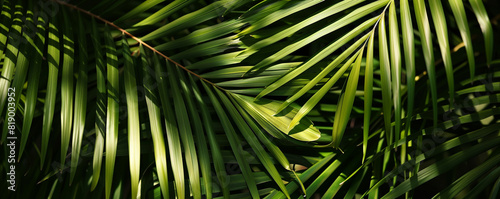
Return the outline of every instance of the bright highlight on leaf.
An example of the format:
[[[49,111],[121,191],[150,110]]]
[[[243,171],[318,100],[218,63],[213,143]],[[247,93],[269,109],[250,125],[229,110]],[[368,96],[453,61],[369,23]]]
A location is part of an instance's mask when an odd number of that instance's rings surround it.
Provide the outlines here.
[[[275,137],[284,139],[276,129],[289,136],[300,141],[308,141],[306,142],[314,141],[320,138],[320,134],[319,130],[315,128],[310,120],[306,119],[301,120],[298,125],[294,128],[290,130],[288,129],[293,118],[295,118],[297,114],[297,109],[289,108],[279,114],[275,114],[280,104],[279,102],[267,100],[261,100],[255,103],[252,98],[242,95],[234,94],[232,95],[241,106],[258,122],[265,128]]]

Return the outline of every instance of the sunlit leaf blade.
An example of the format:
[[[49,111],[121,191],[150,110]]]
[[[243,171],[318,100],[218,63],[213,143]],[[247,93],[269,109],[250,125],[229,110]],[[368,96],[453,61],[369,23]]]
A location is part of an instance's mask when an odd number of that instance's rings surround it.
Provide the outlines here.
[[[47,42],[48,44],[48,48],[46,57],[48,61],[49,73],[47,85],[47,93],[45,98],[43,124],[42,130],[41,163],[41,167],[43,167],[48,146],[49,142],[50,133],[52,125],[56,98],[58,78],[60,55],[59,31],[56,27],[57,23],[53,17],[50,23],[49,21],[48,38]]]
[[[398,23],[395,3],[393,2],[389,7],[389,11],[388,15],[389,19],[389,36],[390,44],[391,73],[392,89],[393,93],[394,115],[395,125],[394,132],[395,140],[399,140],[401,129],[401,116],[402,112],[401,103],[401,66],[401,54]]]
[[[156,12],[140,22],[133,26],[137,27],[154,24],[166,18],[170,15],[181,9],[186,6],[193,3],[196,0],[187,0],[183,1],[174,1],[170,3],[166,6]],[[137,12],[141,10],[145,10],[144,8],[148,7],[160,1],[161,0],[155,0],[154,2],[150,1],[151,2],[143,2],[143,3],[142,7],[138,6],[136,10],[131,11],[123,16],[121,18],[125,19],[126,17],[131,16],[132,16]]]
[[[279,1],[275,1],[271,2],[267,1],[261,1],[250,8],[246,10],[246,12],[241,15],[240,18],[245,18],[245,20],[252,21],[257,21],[262,19],[271,14],[280,10],[285,9],[286,8],[282,8],[289,2]],[[270,24],[275,21],[273,21],[266,24]],[[292,4],[295,6],[298,4]]]
[[[244,24],[240,21],[236,20],[229,20],[231,21],[226,21],[213,26],[209,26],[209,27],[197,30],[186,36],[154,47],[155,49],[161,51],[175,49],[200,43],[208,41],[216,38],[222,35],[226,35],[237,30]]]
[[[430,84],[432,102],[433,112],[433,117],[434,125],[436,127],[438,118],[437,101],[437,88],[435,67],[434,63],[433,42],[432,42],[430,25],[428,17],[424,0],[417,0],[412,2],[414,2],[414,6],[416,18],[417,25],[419,30],[423,53]]]
[[[366,157],[368,144],[368,138],[370,131],[371,112],[373,96],[373,74],[374,66],[373,61],[374,37],[375,31],[373,31],[368,41],[367,46],[366,65],[364,74],[365,78],[364,83],[364,89],[365,93],[364,94],[365,99],[364,102],[364,110],[363,131],[363,155],[362,162],[364,162]]]
[[[235,51],[237,52],[228,53],[220,55],[219,55],[209,58],[203,60],[192,64],[186,67],[189,69],[198,69],[213,68],[213,67],[229,65],[233,64],[237,64],[244,60],[244,59],[248,57],[249,56],[236,56],[242,51]]]
[[[308,187],[306,191],[308,192],[307,198],[309,198],[313,197],[315,192],[323,185],[327,183],[324,183],[329,177],[333,175],[333,174],[340,166],[345,164],[347,161],[346,159],[352,154],[351,151],[348,151],[347,154],[344,154],[339,157],[331,162],[328,167],[323,169],[319,175]],[[336,184],[331,184],[330,188],[326,191],[323,197],[332,198],[333,194],[334,196],[337,190],[338,191],[339,190],[334,188],[336,187],[338,188],[340,182],[335,181]],[[352,167],[350,168],[353,170],[356,168]],[[353,162],[355,161],[351,161],[351,165]]]
[[[355,62],[351,69],[345,90],[345,92],[340,95],[339,106],[338,110],[336,112],[334,120],[332,136],[332,143],[334,148],[339,148],[345,130],[351,114],[352,108],[354,103],[355,93],[357,89],[358,82],[361,65],[362,58],[364,54],[364,45],[359,53]]]
[[[500,90],[500,82],[493,82],[493,83],[486,85],[485,84],[471,87],[462,90],[456,91],[457,95],[462,95],[469,94],[477,92],[486,92],[491,91]]]
[[[217,91],[217,93],[226,108],[232,117],[241,133],[252,149],[256,154],[260,161],[266,169],[276,183],[288,198],[290,197],[280,176],[276,168],[272,162],[270,157],[252,131],[238,111],[227,97],[221,92]]]
[[[342,188],[348,188],[342,186],[342,182],[346,179],[346,177],[350,174],[355,170],[355,165],[359,163],[356,161],[343,161],[343,164],[340,164],[340,166],[345,166],[346,169],[341,171],[339,175],[335,177],[335,179],[328,189],[326,190],[324,196],[323,194],[323,198],[332,198],[336,196]]]
[[[445,68],[449,91],[450,104],[454,104],[454,83],[453,68],[450,49],[450,45],[449,45],[447,24],[442,5],[441,0],[430,0],[429,3],[433,21],[441,52]]]
[[[320,134],[319,130],[314,127],[312,122],[306,118],[302,119],[296,127],[288,132],[288,127],[290,123],[297,113],[297,110],[293,108],[289,108],[281,114],[275,115],[275,113],[280,104],[279,102],[268,100],[263,99],[258,102],[254,102],[252,98],[243,95],[235,94],[230,94],[238,103],[241,106],[262,126],[273,136],[280,139],[287,139],[282,136],[282,132],[283,133],[295,139],[302,141],[314,141],[320,138]],[[277,128],[280,131],[276,131]]]
[[[200,173],[199,168],[198,157],[194,143],[190,121],[186,107],[182,94],[180,90],[179,80],[173,67],[168,61],[167,64],[168,73],[173,75],[168,78],[172,87],[172,92],[174,100],[175,107],[174,107],[178,123],[180,136],[184,147],[184,151],[186,159],[186,164],[193,196],[195,198],[201,198],[200,177],[199,179]],[[162,73],[157,72],[158,75]]]
[[[161,127],[160,121],[159,120],[160,116],[160,112],[158,107],[154,105],[154,103],[148,98],[146,99],[150,114],[151,126],[153,137],[154,144],[155,160],[160,183],[161,190],[163,195],[168,196],[168,185],[166,157],[163,137]]]
[[[359,53],[361,51],[359,51],[353,55],[335,74],[334,76],[329,79],[327,83],[326,83],[304,104],[294,117],[290,123],[288,127],[288,131],[292,130],[295,126],[299,124],[299,121],[311,111],[314,107],[330,89],[352,64]]]
[[[234,66],[236,67],[225,68],[218,70],[216,70],[201,74],[202,77],[210,79],[236,78],[240,78],[247,70],[251,68],[251,66]],[[288,62],[286,63],[282,63],[274,65],[270,67],[261,73],[259,73],[260,75],[265,76],[276,76],[281,75],[298,66],[303,63],[301,62]]]
[[[232,94],[232,98],[231,99],[233,103],[251,128],[258,138],[265,146],[282,166],[284,168],[287,170],[291,170],[289,161],[280,149],[279,147],[269,140],[266,136],[244,110],[239,104],[236,99],[237,95],[236,96]]]
[[[141,155],[140,157],[140,148],[141,143],[140,134],[140,122],[138,102],[137,88],[137,84],[136,75],[134,67],[134,60],[131,56],[131,52],[126,38],[122,35],[122,42],[124,65],[124,83],[127,107],[128,123],[127,127],[128,131],[129,157],[129,161],[131,181],[131,188],[132,198],[137,198],[140,194],[138,196]]]
[[[189,110],[191,120],[193,124],[197,147],[199,162],[201,173],[203,177],[203,181],[204,189],[206,194],[206,198],[208,199],[212,198],[212,192],[211,167],[206,138],[204,134],[205,131],[197,108],[193,101],[194,97],[193,92],[194,88],[187,80],[186,76],[177,67],[177,72],[180,82],[185,98],[188,110]]]
[[[300,173],[299,177],[302,182],[305,182],[318,172],[320,172],[323,167],[324,166],[334,158],[336,154],[332,153],[323,158],[301,174]],[[278,199],[282,199],[286,197],[285,196],[282,192],[274,191],[269,194],[269,195],[264,198],[267,199],[274,198]],[[286,187],[289,193],[293,193],[295,190],[299,188],[299,185],[295,182],[294,181],[289,183]],[[307,195],[304,196],[307,197]]]
[[[237,173],[239,174],[233,174],[229,176],[227,180],[231,182],[231,186],[229,188],[233,191],[245,190],[246,188],[246,183],[241,173]],[[253,178],[258,182],[261,184],[271,182],[272,180],[268,175],[266,172],[254,172],[253,174]],[[251,198],[251,196],[247,190],[246,192],[240,193],[234,193],[230,196],[232,197],[239,198]],[[263,188],[259,190],[259,194],[262,196],[267,194],[273,190],[276,190],[273,188]],[[215,198],[217,199],[222,199],[225,197],[220,196]],[[219,192],[218,187],[214,187],[216,192]]]
[[[79,25],[78,28],[79,33],[77,43],[78,41],[78,77],[76,85],[75,99],[74,121],[71,154],[71,164],[70,179],[70,183],[73,182],[80,156],[82,141],[84,130],[86,118],[87,96],[88,68],[88,55],[86,50],[87,46],[85,35],[86,31],[84,27],[85,25],[80,14],[78,16]]]
[[[92,179],[91,190],[95,189],[99,181],[102,164],[102,160],[104,147],[104,136],[96,130],[96,142],[94,148],[93,158],[93,162],[92,166],[93,170]]]
[[[20,101],[24,83],[27,75],[29,62],[27,58],[29,52],[28,49],[29,45],[28,40],[32,43],[31,39],[25,32],[22,36],[20,29],[23,22],[21,17],[25,17],[26,22],[33,22],[31,11],[27,17],[22,15],[21,11],[22,7],[18,5],[16,5],[15,17],[12,30],[16,32],[9,35],[9,40],[12,40],[7,47],[4,62],[6,66],[5,70],[11,70],[16,73],[11,75],[11,82],[1,82],[6,84],[1,84],[8,87],[2,94],[1,98],[8,96],[7,105],[8,109],[13,110],[14,114]],[[15,131],[12,131],[8,128],[16,121],[5,122],[9,120],[4,120],[2,132],[2,141],[7,143],[6,136],[9,135],[7,139],[11,139],[16,135]],[[9,113],[12,112],[7,110],[3,118],[9,118]]]
[[[278,33],[273,35],[254,44],[241,53],[252,53],[256,51],[279,41],[297,32],[302,29],[315,23],[321,20],[351,7],[363,1],[361,0],[357,0],[355,1],[344,1],[337,3],[330,7],[290,27],[283,30]],[[293,7],[279,11],[273,13],[258,21],[238,34],[238,36],[250,33],[260,28],[264,25],[266,25],[286,16],[281,13],[282,12],[288,13],[289,10],[293,11],[297,11],[308,7],[313,5],[319,3],[319,1],[306,1],[299,4]],[[257,69],[255,65],[255,67],[249,70]]]
[[[141,38],[141,40],[147,41],[161,37],[186,28],[220,16],[222,14],[230,7],[235,5],[239,5],[250,0],[234,1],[224,0],[226,1],[217,1],[203,8],[185,15],[147,34]]]
[[[393,103],[392,98],[391,73],[391,69],[389,57],[389,52],[387,40],[385,20],[384,20],[385,13],[383,13],[380,21],[379,22],[378,32],[379,42],[380,71],[380,75],[382,92],[382,97],[383,103],[382,103],[384,123],[386,135],[386,139],[389,144],[392,143],[394,138],[391,123],[392,107]]]
[[[145,90],[146,94],[146,102],[148,111],[150,127],[153,141],[154,154],[158,177],[161,189],[161,192],[164,197],[169,197],[168,180],[168,176],[166,158],[166,152],[162,126],[161,125],[161,118],[160,109],[158,106],[160,102],[158,98],[154,86],[155,79],[150,72],[154,70],[150,68],[146,55],[146,53],[142,47],[141,54],[143,77],[143,83]]]
[[[0,36],[0,57],[4,57],[4,51],[7,44],[8,35],[12,21],[11,7],[9,1],[3,1],[2,3],[2,7],[0,15],[0,29],[1,27]],[[3,109],[0,109],[0,115],[2,110]]]
[[[213,93],[210,87],[208,87],[203,81],[203,85],[210,98],[211,101],[215,109],[224,129],[226,135],[231,146],[233,153],[237,160],[239,166],[242,171],[252,198],[259,198],[258,190],[255,181],[252,176],[252,171],[246,159],[242,155],[243,149],[240,141],[236,134],[236,133],[219,101]],[[216,88],[216,92],[219,92]]]
[[[53,198],[54,193],[56,186],[58,183],[58,179],[56,179],[53,183],[53,184],[48,195],[48,197],[49,199]]]
[[[192,58],[212,55],[221,53],[232,48],[234,48],[234,46],[238,46],[242,44],[242,42],[238,39],[233,40],[231,37],[227,37],[219,39],[218,39],[194,46],[179,53],[170,56],[170,58],[176,60],[188,58]]]
[[[280,112],[290,104],[305,94],[315,86],[325,77],[353,53],[357,49],[365,42],[368,37],[369,33],[359,39],[346,50],[339,55],[338,57],[319,73],[310,81],[298,91],[286,100],[279,108],[276,113]],[[304,65],[289,73],[268,87],[257,96],[257,98],[261,96],[267,92],[269,92],[284,84],[288,80],[295,77],[301,73],[308,68],[303,68]],[[343,72],[339,71],[345,71],[346,68],[342,67],[331,79],[335,79],[332,81],[337,81],[341,76]],[[375,18],[369,23],[375,23],[376,19]],[[337,49],[341,46],[346,43],[342,43],[342,44],[336,47]],[[362,29],[356,29],[361,33]],[[340,40],[345,42],[345,39]],[[335,82],[332,82],[332,86]],[[351,35],[353,37],[355,36]]]
[[[483,4],[482,0],[469,0],[469,1],[474,12],[476,16],[482,30],[484,38],[486,51],[486,58],[487,58],[486,62],[489,66],[491,64],[493,56],[494,40],[493,33],[493,29],[489,18],[485,8]]]
[[[119,18],[114,21],[114,23],[118,23],[125,20],[136,16],[141,13],[162,2],[166,0],[150,0],[148,1],[142,2],[140,5],[136,6],[136,7],[125,14],[124,14]]]
[[[21,19],[12,19],[12,18],[22,14],[21,12],[16,10],[17,13],[13,14],[11,9],[10,2],[6,1],[2,6],[1,19],[2,24],[1,26],[2,30],[0,37],[1,46],[0,51],[0,57],[4,57],[4,51],[11,53],[16,57],[18,51],[17,47],[12,46],[13,34],[20,38],[20,34],[21,28],[19,24],[22,23]],[[7,91],[12,79],[15,68],[13,62],[14,61],[12,56],[6,56],[4,59],[0,81],[0,115],[2,115],[7,98]],[[7,132],[3,132],[2,135],[2,143],[5,136]],[[15,20],[17,20],[17,25],[13,24],[10,28],[12,22]],[[12,37],[8,40],[7,42],[8,37]]]
[[[321,60],[353,39],[360,34],[365,30],[376,22],[377,18],[373,18],[366,21],[352,30],[342,37],[324,49],[308,61],[296,69],[292,71],[265,88],[262,92],[257,95],[256,100],[267,94],[275,90],[299,75]],[[299,94],[306,92],[314,86],[320,80],[328,74],[333,69],[345,59],[364,41],[360,38],[346,50],[329,65],[322,71],[296,94],[292,97],[288,99],[286,103],[290,103],[302,95]]]
[[[265,17],[255,22],[250,26],[246,28],[239,33],[238,32],[238,37],[249,34],[260,29],[269,25],[277,21],[290,15],[320,3],[320,1],[310,1],[288,2],[279,2],[274,2],[280,5],[268,5],[262,10],[259,11],[256,15],[264,15]],[[287,3],[294,4],[289,7],[280,9],[273,12],[265,13],[265,9],[271,7],[280,7]],[[287,33],[293,34],[293,31],[290,29],[288,29]],[[304,24],[296,24],[295,27],[300,27]],[[243,15],[244,20],[250,20],[245,18]],[[255,15],[251,16],[255,19]],[[275,40],[280,40],[278,39],[272,39]],[[264,3],[266,2],[261,2]]]
[[[404,61],[406,68],[406,73],[407,95],[408,95],[407,102],[406,117],[405,128],[401,135],[401,139],[405,138],[410,132],[411,126],[411,121],[413,113],[415,97],[415,49],[413,27],[412,20],[410,12],[410,6],[408,0],[404,0],[400,2],[400,12],[402,32],[404,55]],[[402,145],[401,162],[404,162],[406,159],[406,145]],[[398,131],[395,132],[398,133]]]
[[[198,104],[198,109],[200,110],[202,118],[204,128],[207,134],[208,141],[207,141],[210,147],[213,161],[214,167],[219,184],[222,189],[223,197],[229,197],[229,191],[228,186],[230,182],[227,181],[228,176],[226,172],[224,162],[222,158],[219,146],[216,139],[214,130],[212,126],[212,120],[204,100],[202,99],[200,91],[195,83],[192,78],[192,76],[189,76],[190,83],[193,87],[193,93],[195,100]]]
[[[164,69],[161,69],[166,65],[162,65],[163,61],[160,62],[158,56],[154,55],[153,58],[154,69],[148,69],[148,73],[155,76],[155,81],[158,85],[161,103],[161,105],[165,119],[166,132],[170,156],[170,160],[174,176],[176,188],[177,197],[181,198],[185,196],[185,188],[184,165],[184,160],[185,158],[187,163],[189,157],[184,158],[182,152],[183,152],[181,140],[179,136],[180,132],[178,125],[180,122],[180,118],[177,118],[174,111],[167,87],[167,78],[170,79],[176,75],[169,75],[173,73],[167,74]],[[147,56],[145,54],[143,47],[141,47],[141,51],[143,56],[143,60],[145,60]],[[148,64],[144,66],[149,67]]]
[[[303,39],[285,47],[285,48],[263,60],[254,66],[249,72],[269,65],[275,62],[289,54],[312,42],[313,41],[326,35],[327,34],[339,29],[376,10],[382,7],[386,4],[388,0],[380,0],[382,1],[377,1],[370,4],[366,5],[351,12],[339,20],[310,35]]]
[[[449,2],[451,9],[455,17],[456,22],[460,31],[460,33],[466,49],[468,61],[469,62],[470,74],[471,78],[473,78],[475,74],[475,63],[474,52],[472,44],[472,38],[469,29],[471,27],[469,27],[465,10],[463,3],[461,0],[451,0],[447,1]]]
[[[31,71],[28,75],[28,86],[27,90],[26,99],[25,109],[23,121],[21,142],[19,152],[19,156],[18,160],[20,160],[25,149],[28,138],[33,120],[38,92],[37,93],[39,84],[40,74],[42,66],[42,61],[43,53],[45,42],[45,28],[42,24],[46,23],[42,17],[38,17],[37,22],[37,31],[35,39],[35,45],[33,51],[34,57],[32,63],[30,61]]]
[[[217,85],[223,87],[227,88],[229,87],[248,88],[264,87],[277,78],[274,76],[260,76],[258,77],[254,77],[238,79],[221,82],[218,82]]]
[[[353,180],[354,181],[352,185],[350,186],[348,191],[345,195],[345,198],[353,198],[357,194],[360,184],[363,182],[368,170],[367,166],[363,171],[363,173],[362,174],[358,174]]]
[[[105,119],[106,117],[106,106],[107,102],[106,93],[106,72],[104,67],[105,61],[100,39],[98,32],[97,26],[95,20],[92,20],[92,43],[94,47],[96,60],[96,78],[97,88],[96,107],[95,128],[96,142],[94,150],[93,159],[93,172],[92,179],[91,190],[94,190],[98,183],[100,176],[104,146],[104,136],[106,125]]]
[[[73,78],[74,52],[75,44],[73,36],[73,28],[71,28],[71,24],[70,19],[66,10],[63,10],[64,22],[64,28],[62,38],[62,49],[63,54],[62,61],[61,90],[61,156],[61,168],[65,163],[66,156],[71,136],[71,132],[73,121],[74,86],[73,83],[74,82]]]
[[[119,78],[118,63],[117,54],[114,43],[113,39],[110,34],[106,26],[105,43],[105,47],[107,71],[107,80],[108,84],[107,89],[107,102],[106,133],[105,137],[106,143],[105,185],[106,195],[107,199],[110,197],[113,179],[118,138],[119,108]]]

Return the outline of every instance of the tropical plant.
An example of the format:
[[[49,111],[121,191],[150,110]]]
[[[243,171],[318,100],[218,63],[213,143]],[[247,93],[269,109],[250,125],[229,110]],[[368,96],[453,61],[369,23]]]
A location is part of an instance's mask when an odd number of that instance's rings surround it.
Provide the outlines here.
[[[3,198],[265,198],[395,198],[399,197],[476,198],[497,198],[500,187],[500,91],[500,54],[493,50],[499,47],[498,23],[500,2],[491,0],[412,0],[258,0],[180,0],[24,1],[1,0],[0,21],[0,55],[1,61],[0,100],[2,160],[1,170]]]

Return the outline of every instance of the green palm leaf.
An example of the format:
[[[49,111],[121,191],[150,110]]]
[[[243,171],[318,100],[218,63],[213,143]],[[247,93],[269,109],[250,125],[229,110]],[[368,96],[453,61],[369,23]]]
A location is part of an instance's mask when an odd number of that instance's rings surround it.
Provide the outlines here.
[[[17,191],[7,191],[5,198],[47,197],[52,198],[346,198],[360,197],[375,198],[465,197],[496,198],[499,189],[498,146],[500,88],[499,55],[494,50],[498,44],[497,1],[450,1],[398,0],[311,1],[225,0],[203,1],[124,0],[116,1],[18,1],[0,0],[0,106],[3,159],[0,169],[4,180],[0,185]],[[447,183],[435,186],[443,178]]]

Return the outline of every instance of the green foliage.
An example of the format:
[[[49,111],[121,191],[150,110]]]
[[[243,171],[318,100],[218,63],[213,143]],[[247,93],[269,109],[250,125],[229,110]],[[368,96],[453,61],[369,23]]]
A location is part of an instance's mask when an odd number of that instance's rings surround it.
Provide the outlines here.
[[[275,198],[422,198],[497,198],[500,187],[500,55],[493,50],[500,45],[498,18],[500,2],[475,0],[350,0],[332,1],[310,0],[216,0],[175,0],[64,1],[60,0],[19,1],[2,0],[0,18],[0,114],[2,163],[0,167],[4,198]]]

